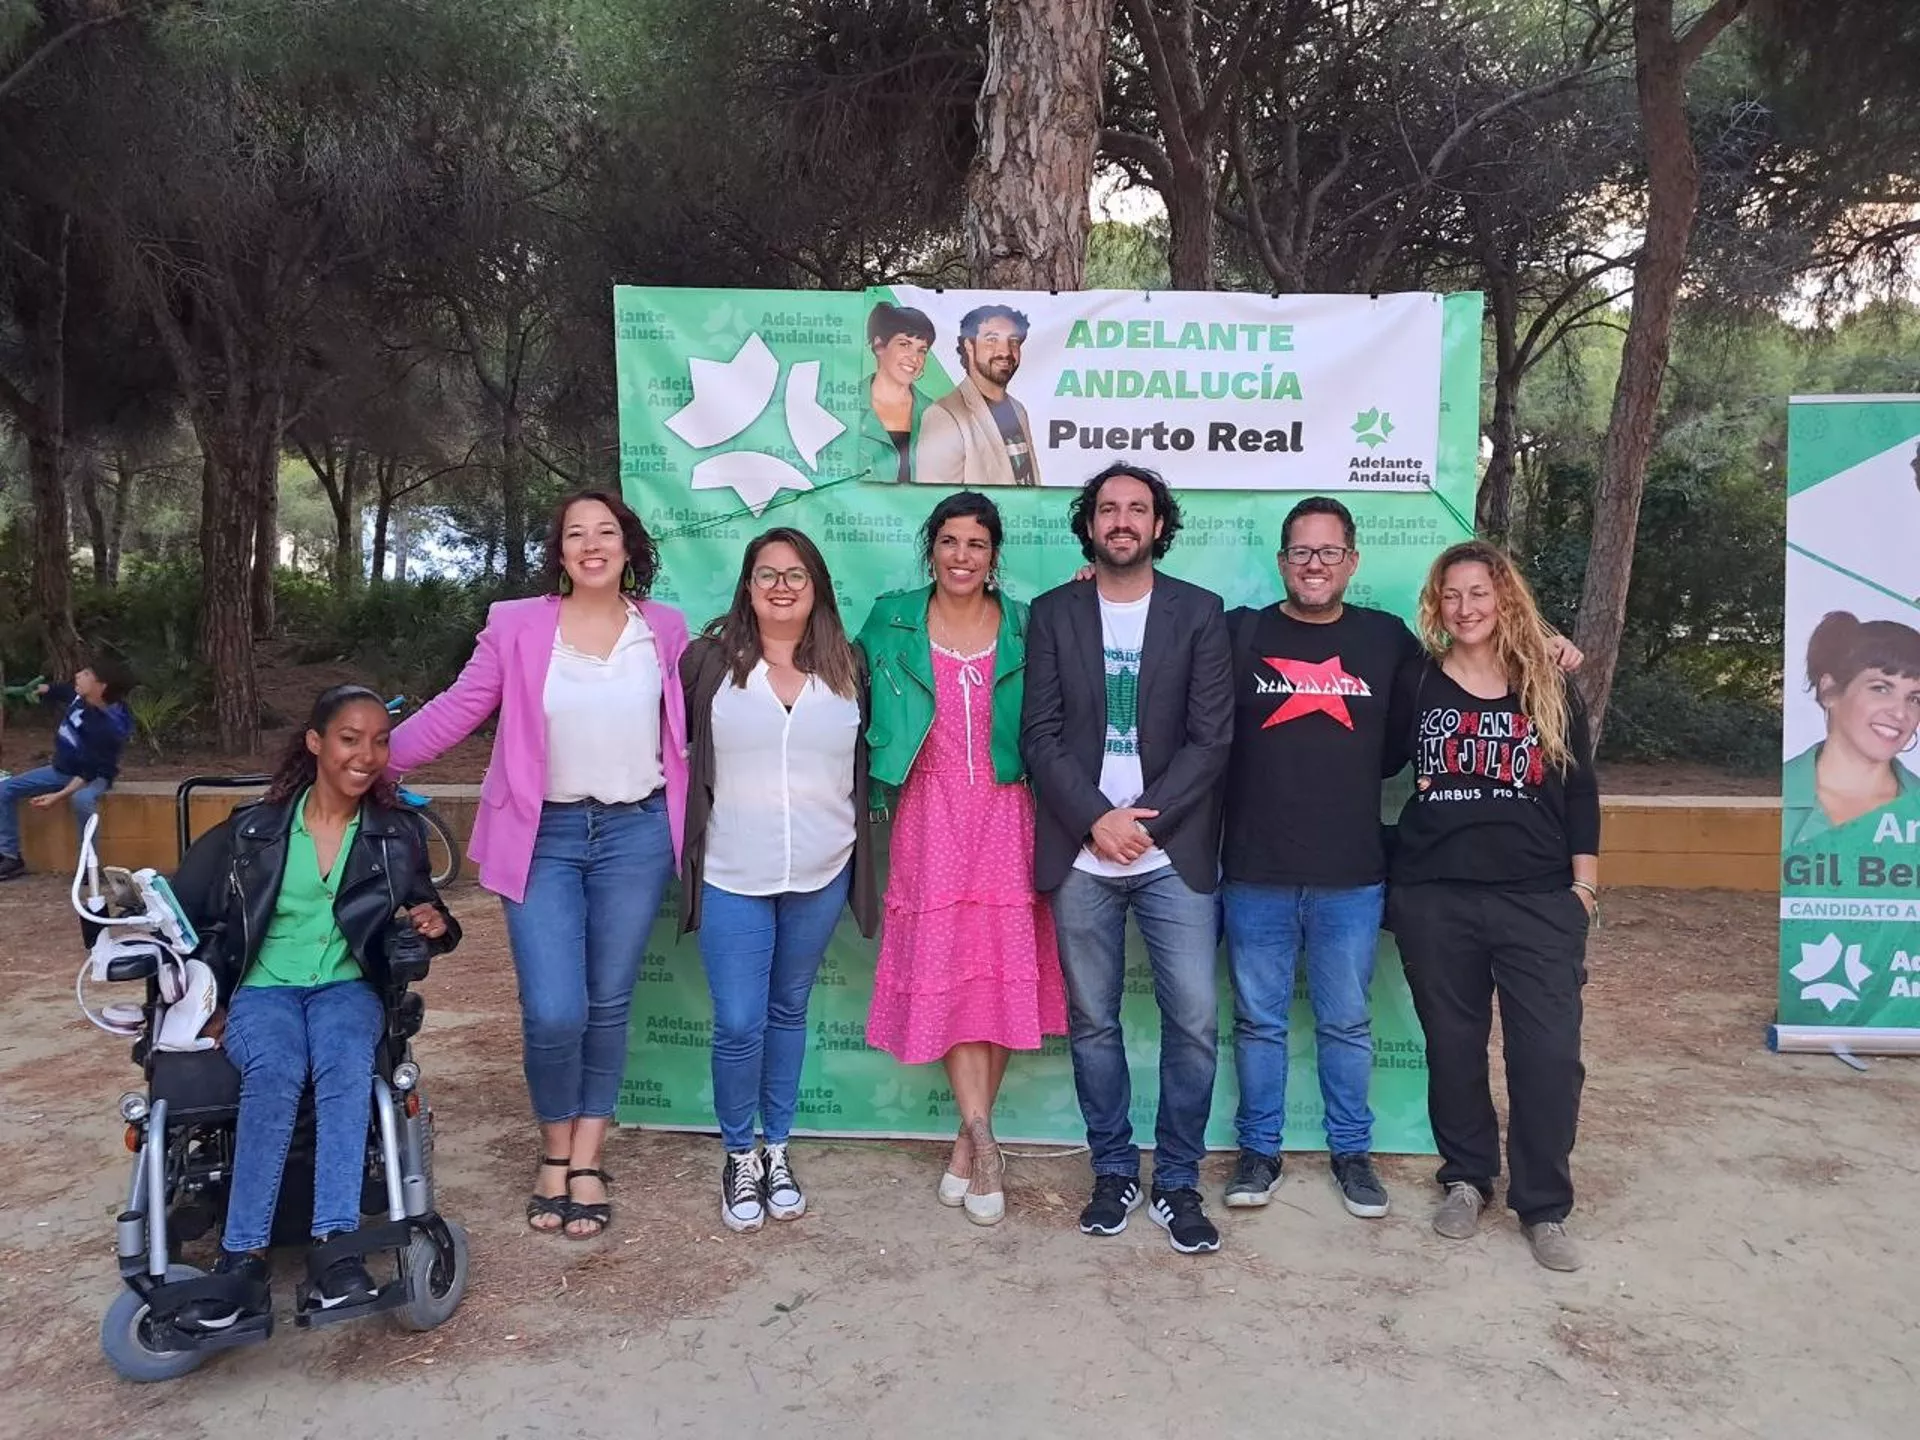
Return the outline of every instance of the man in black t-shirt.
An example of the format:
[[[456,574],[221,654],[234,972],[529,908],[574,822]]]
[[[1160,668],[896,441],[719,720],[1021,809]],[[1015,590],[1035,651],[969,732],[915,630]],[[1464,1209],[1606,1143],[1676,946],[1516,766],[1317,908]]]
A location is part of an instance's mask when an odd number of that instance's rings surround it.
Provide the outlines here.
[[[1229,1207],[1264,1206],[1279,1183],[1288,1062],[1288,1022],[1298,960],[1304,953],[1332,1171],[1348,1211],[1363,1218],[1386,1215],[1389,1199],[1372,1165],[1370,986],[1384,900],[1386,867],[1380,815],[1383,764],[1388,751],[1388,711],[1397,670],[1420,651],[1406,624],[1389,612],[1345,603],[1344,593],[1359,564],[1354,518],[1338,500],[1314,496],[1295,505],[1283,524],[1278,570],[1287,596],[1279,605],[1234,611],[1227,620],[1233,650],[1235,712],[1223,838],[1224,912],[1235,1001],[1235,1059],[1240,1098],[1236,1119],[1240,1157],[1224,1198]]]

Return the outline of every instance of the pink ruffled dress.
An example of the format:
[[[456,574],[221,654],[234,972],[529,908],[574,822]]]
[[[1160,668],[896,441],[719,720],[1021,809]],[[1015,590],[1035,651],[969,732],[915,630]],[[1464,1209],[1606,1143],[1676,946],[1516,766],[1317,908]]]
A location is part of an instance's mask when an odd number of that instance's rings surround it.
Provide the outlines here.
[[[938,1060],[960,1042],[986,1042],[1027,1051],[1067,1029],[1065,993],[1050,910],[1033,885],[1034,807],[1027,785],[995,782],[990,749],[994,652],[964,658],[934,645],[932,663],[936,682],[934,723],[903,785],[895,811],[883,931],[867,1033],[868,1043],[911,1065]]]

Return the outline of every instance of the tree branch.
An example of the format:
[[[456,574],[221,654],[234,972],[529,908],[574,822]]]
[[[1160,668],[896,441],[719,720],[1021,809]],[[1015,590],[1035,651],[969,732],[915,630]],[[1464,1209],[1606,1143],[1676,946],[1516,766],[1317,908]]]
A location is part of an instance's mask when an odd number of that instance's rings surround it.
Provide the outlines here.
[[[1114,160],[1139,165],[1146,173],[1152,185],[1164,195],[1172,190],[1173,180],[1171,163],[1163,150],[1146,137],[1112,127],[1103,127],[1099,136],[1099,149]]]
[[[1682,32],[1674,42],[1682,73],[1689,71],[1719,36],[1747,10],[1750,0],[1718,0]]]
[[[161,0],[150,0],[113,14],[98,16],[75,23],[32,51],[10,72],[0,79],[0,101],[4,101],[10,92],[22,85],[39,68],[60,51],[87,34],[125,23],[157,7]]]

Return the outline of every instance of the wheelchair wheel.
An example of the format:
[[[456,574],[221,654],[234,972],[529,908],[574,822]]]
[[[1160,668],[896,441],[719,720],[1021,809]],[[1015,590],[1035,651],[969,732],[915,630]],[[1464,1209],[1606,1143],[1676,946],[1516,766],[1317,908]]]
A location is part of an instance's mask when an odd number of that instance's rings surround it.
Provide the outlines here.
[[[427,857],[432,880],[436,888],[449,887],[457,881],[461,872],[462,856],[461,849],[446,821],[430,807],[424,807],[416,811],[427,827]]]
[[[464,1228],[454,1221],[443,1221],[451,1245],[443,1248],[427,1232],[416,1233],[404,1257],[408,1302],[393,1313],[401,1328],[413,1331],[430,1331],[448,1320],[460,1303],[467,1286],[469,1267],[468,1242]]]
[[[123,1288],[103,1316],[100,1331],[101,1348],[112,1369],[122,1378],[138,1383],[154,1383],[176,1379],[198,1368],[207,1356],[205,1351],[167,1349],[155,1338],[146,1300],[132,1290]],[[201,1277],[203,1272],[192,1266],[170,1265],[165,1276],[169,1283]]]

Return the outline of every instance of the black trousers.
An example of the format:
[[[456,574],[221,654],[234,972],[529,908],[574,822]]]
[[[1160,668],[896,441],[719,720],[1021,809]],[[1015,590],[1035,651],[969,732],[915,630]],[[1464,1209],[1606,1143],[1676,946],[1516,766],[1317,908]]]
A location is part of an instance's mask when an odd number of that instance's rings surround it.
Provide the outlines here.
[[[1507,1203],[1525,1224],[1564,1220],[1574,1204],[1570,1166],[1584,1072],[1579,1052],[1588,916],[1572,889],[1519,892],[1469,885],[1433,883],[1391,887],[1387,911],[1426,1040],[1431,1127],[1443,1162],[1437,1176],[1442,1185],[1465,1180],[1489,1198],[1500,1170],[1500,1136],[1490,1088],[1488,1056],[1494,997],[1499,996],[1509,1103]]]

